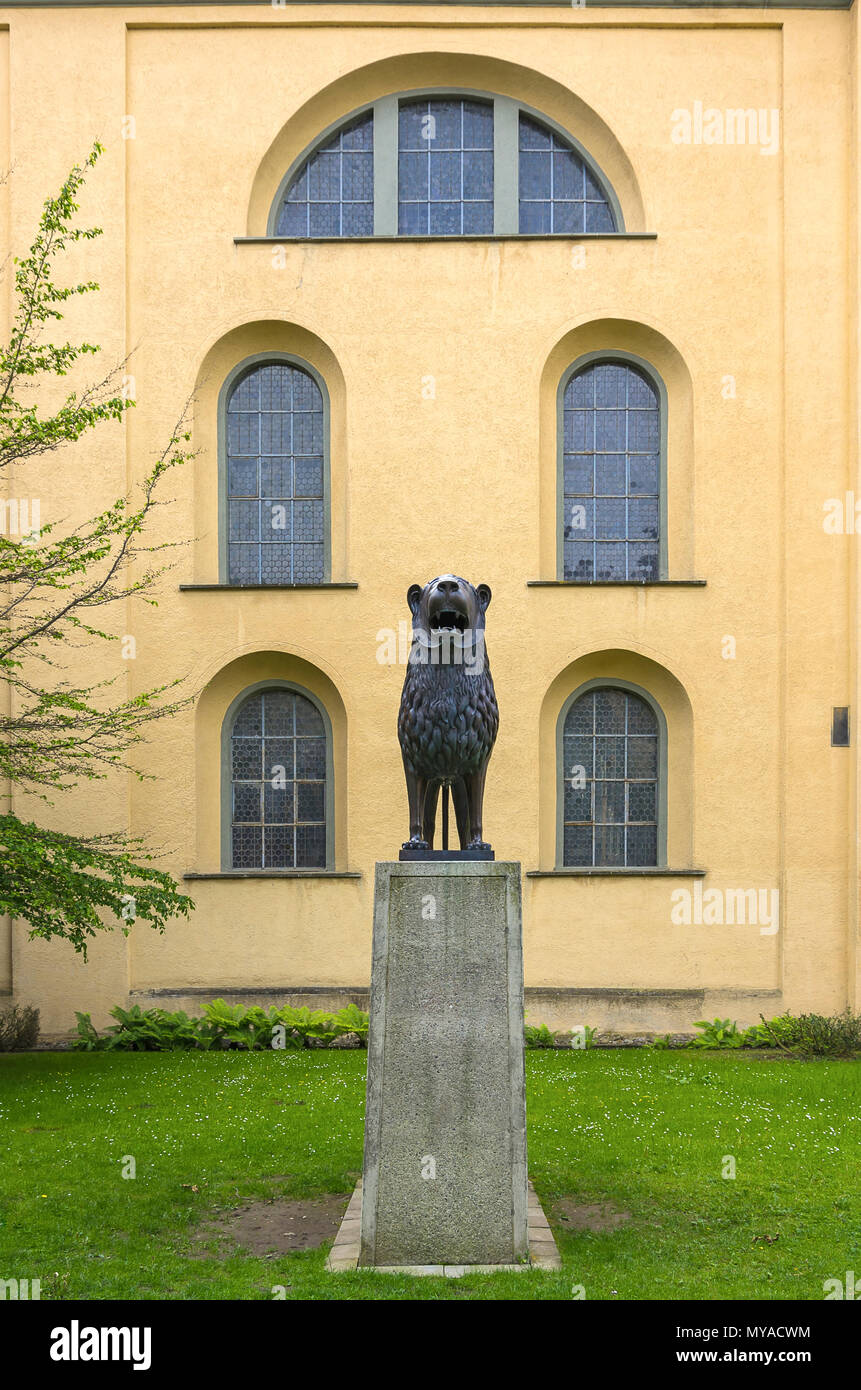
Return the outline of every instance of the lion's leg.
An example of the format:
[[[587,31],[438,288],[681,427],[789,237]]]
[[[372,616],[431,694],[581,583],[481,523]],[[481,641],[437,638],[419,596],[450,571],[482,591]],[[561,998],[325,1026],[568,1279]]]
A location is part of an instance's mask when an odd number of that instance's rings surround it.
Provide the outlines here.
[[[428,846],[432,851],[435,831],[436,812],[440,788],[440,782],[430,780],[427,784],[425,795],[423,819],[423,837]]]
[[[464,850],[468,847],[470,823],[468,798],[463,778],[458,778],[451,784],[451,791],[458,833],[460,849]]]
[[[426,780],[414,773],[408,764],[405,754],[403,758],[408,795],[410,826],[410,840],[403,847],[422,849],[427,847],[422,838],[422,824],[426,785]]]
[[[487,767],[486,763],[481,769],[467,778],[467,789],[470,829],[470,834],[467,848],[476,849],[491,848],[482,841],[483,798]]]

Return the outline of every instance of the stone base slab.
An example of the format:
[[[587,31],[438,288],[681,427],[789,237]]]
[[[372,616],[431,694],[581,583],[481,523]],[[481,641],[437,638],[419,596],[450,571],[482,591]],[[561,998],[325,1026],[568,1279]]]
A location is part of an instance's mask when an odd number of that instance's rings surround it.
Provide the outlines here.
[[[523,1272],[533,1269],[553,1272],[562,1270],[561,1260],[555,1240],[537,1194],[530,1180],[528,1187],[528,1219],[527,1223],[529,1256],[529,1263],[509,1264],[362,1266],[362,1272],[421,1276],[456,1277],[476,1273]],[[353,1271],[359,1267],[362,1195],[362,1179],[359,1179],[326,1262],[326,1269],[333,1273]]]

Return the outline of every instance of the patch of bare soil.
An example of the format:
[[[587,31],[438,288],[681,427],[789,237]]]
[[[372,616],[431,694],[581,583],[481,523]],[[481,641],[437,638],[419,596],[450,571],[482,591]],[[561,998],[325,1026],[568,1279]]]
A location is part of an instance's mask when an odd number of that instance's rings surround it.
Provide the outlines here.
[[[631,1212],[617,1210],[611,1203],[585,1204],[579,1203],[573,1198],[563,1198],[553,1204],[552,1217],[561,1230],[605,1232],[614,1230],[621,1226],[631,1218]]]
[[[219,1258],[225,1258],[234,1253],[237,1247],[254,1256],[279,1255],[302,1250],[313,1249],[334,1238],[349,1201],[348,1195],[327,1195],[320,1199],[261,1201],[247,1204],[201,1228],[196,1236],[195,1243],[198,1247],[211,1243],[216,1238],[219,1242]],[[198,1248],[197,1258],[207,1256]]]

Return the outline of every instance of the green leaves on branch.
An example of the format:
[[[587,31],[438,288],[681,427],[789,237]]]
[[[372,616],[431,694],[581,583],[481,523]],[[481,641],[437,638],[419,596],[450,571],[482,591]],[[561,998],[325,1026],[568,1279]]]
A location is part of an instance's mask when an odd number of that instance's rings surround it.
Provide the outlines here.
[[[0,775],[31,791],[47,788],[61,790],[125,766],[125,753],[142,739],[146,724],[178,712],[189,701],[164,698],[179,684],[174,681],[111,706],[105,696],[119,674],[87,687],[57,680],[48,689],[37,677],[34,662],[56,668],[70,647],[77,652],[90,638],[114,644],[121,640],[96,619],[96,611],[137,598],[154,605],[151,592],[157,579],[170,567],[161,553],[174,549],[177,543],[144,538],[155,508],[162,503],[156,492],[166,473],[191,459],[184,414],[134,495],[122,497],[64,535],[53,520],[36,533],[19,539],[0,534],[0,678],[12,688],[11,714],[0,714]],[[63,318],[60,307],[70,297],[97,289],[90,280],[62,290],[51,282],[53,262],[74,242],[100,235],[100,228],[74,228],[69,222],[78,208],[77,193],[103,148],[97,143],[84,163],[71,171],[57,197],[46,201],[29,254],[15,262],[16,307],[9,346],[0,350],[0,466],[18,462],[73,442],[105,419],[119,420],[131,403],[109,389],[120,369],[79,397],[71,394],[56,415],[41,417],[31,401],[21,405],[15,391],[42,374],[64,375],[82,354],[98,351],[92,344],[47,346],[39,335],[49,322]]]
[[[90,667],[93,643],[118,643],[126,600],[137,598],[154,605],[153,586],[166,569],[173,542],[153,540],[150,529],[165,473],[189,461],[186,408],[161,453],[132,494],[119,497],[88,520],[64,532],[56,519],[26,535],[0,534],[0,678],[10,691],[0,718],[0,778],[40,797],[128,768],[128,752],[143,741],[148,724],[178,712],[190,699],[168,698],[178,680],[110,703],[110,687],[127,676],[117,660],[117,672],[89,686],[59,677],[66,656]],[[120,422],[130,407],[120,364],[94,384],[68,394],[53,414],[43,412],[36,401],[83,358],[100,350],[90,342],[51,344],[45,332],[62,319],[66,301],[99,289],[90,278],[60,288],[52,279],[56,263],[75,243],[102,235],[100,227],[74,227],[80,189],[103,149],[97,142],[84,162],[71,170],[58,195],[45,201],[33,245],[14,265],[15,302],[9,343],[0,349],[0,469],[20,465],[75,444],[103,422]],[[29,923],[31,937],[64,937],[85,957],[88,940],[101,930],[142,920],[161,932],[169,918],[188,915],[193,905],[169,875],[154,868],[141,842],[121,833],[89,837],[59,834],[8,814],[0,817],[0,909]],[[62,459],[65,484],[73,468],[80,470],[79,494],[88,495],[94,470],[79,452]],[[117,461],[125,475],[124,439],[117,437]],[[100,616],[111,605],[120,605],[113,624]]]
[[[166,566],[139,568],[140,559],[174,545],[144,545],[139,538],[156,503],[155,488],[167,469],[181,465],[192,456],[178,447],[186,436],[173,433],[164,453],[142,484],[140,503],[132,510],[125,497],[70,534],[54,539],[51,525],[45,527],[38,542],[0,537],[0,677],[17,692],[12,714],[0,716],[0,772],[32,790],[38,787],[69,788],[82,779],[104,776],[109,769],[125,766],[124,751],[142,739],[145,724],[174,715],[188,703],[188,698],[168,701],[163,697],[180,683],[173,681],[113,706],[105,704],[104,693],[117,677],[83,688],[60,682],[47,690],[39,688],[28,660],[56,666],[65,642],[77,649],[87,637],[116,644],[120,639],[95,626],[88,616],[96,610],[136,597],[154,605],[149,592]]]
[[[146,725],[172,715],[186,700],[167,705],[159,703],[163,694],[176,686],[176,682],[148,691],[105,710],[91,701],[94,688],[80,689],[62,688],[44,692],[16,680],[16,690],[27,689],[31,702],[12,716],[0,717],[0,726],[5,736],[0,743],[0,775],[33,790],[41,786],[58,791],[75,785],[80,778],[92,779],[105,775],[107,768],[125,769],[129,748],[144,741]]]
[[[126,934],[134,922],[140,919],[162,932],[168,919],[189,914],[193,907],[191,899],[181,894],[171,876],[150,866],[153,856],[142,851],[140,843],[121,836],[106,835],[84,838],[47,830],[8,814],[0,816],[0,912],[27,919],[31,938],[62,936],[86,959],[88,941],[106,927],[119,926]],[[133,859],[130,849],[136,850],[145,863]]]
[[[15,389],[21,378],[35,378],[43,375],[64,376],[82,355],[98,353],[98,347],[89,343],[58,345],[43,341],[42,333],[50,322],[63,319],[60,307],[70,299],[98,290],[98,285],[90,280],[64,287],[55,286],[51,278],[54,261],[74,243],[102,235],[99,227],[81,228],[69,225],[79,206],[75,198],[103,148],[97,141],[83,164],[74,166],[56,197],[46,199],[39,221],[37,234],[26,256],[15,259],[15,306],[9,344],[0,350],[0,467],[75,440],[101,420],[119,418],[131,403],[110,391],[114,373],[97,386],[86,389],[80,398],[72,392],[56,415],[42,417],[36,408],[15,400]]]

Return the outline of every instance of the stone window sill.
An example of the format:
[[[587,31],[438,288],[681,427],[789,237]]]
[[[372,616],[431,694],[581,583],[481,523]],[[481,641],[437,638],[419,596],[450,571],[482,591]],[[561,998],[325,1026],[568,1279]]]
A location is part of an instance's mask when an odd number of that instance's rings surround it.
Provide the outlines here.
[[[349,879],[358,880],[363,876],[359,871],[342,871],[321,869],[263,870],[239,870],[208,872],[187,872],[183,874],[183,880],[256,879]]]
[[[271,245],[288,244],[308,245],[323,244],[359,244],[436,243],[519,241],[525,242],[540,241],[574,242],[592,240],[633,241],[658,239],[656,232],[533,233],[512,233],[495,234],[421,235],[387,235],[331,237],[300,237],[269,235],[261,236],[234,236],[234,245],[251,244]]]
[[[535,580],[527,581],[527,587],[554,587],[577,588],[602,587],[611,588],[624,588],[628,587],[640,589],[654,587],[704,587],[708,581],[704,579],[668,579],[646,580]]]
[[[685,868],[644,866],[640,867],[568,867],[549,870],[537,870],[527,871],[526,878],[587,877],[609,876],[614,877],[705,877],[707,870],[699,868]]]
[[[182,584],[178,586],[181,591],[229,591],[233,592],[260,591],[351,589],[358,589],[358,581],[325,581],[316,583],[255,584],[204,583]]]

